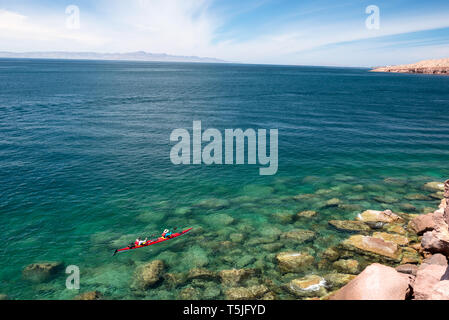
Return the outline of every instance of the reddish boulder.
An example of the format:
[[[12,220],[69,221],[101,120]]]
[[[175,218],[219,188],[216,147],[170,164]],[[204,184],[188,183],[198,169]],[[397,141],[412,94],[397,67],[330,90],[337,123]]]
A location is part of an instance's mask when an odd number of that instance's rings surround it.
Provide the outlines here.
[[[409,288],[411,280],[409,276],[398,272],[393,268],[375,263],[368,267],[353,280],[328,298],[331,300],[405,300],[409,294]]]
[[[396,271],[401,273],[408,274],[415,276],[417,272],[418,268],[419,267],[413,264],[402,264],[404,265],[400,265],[395,268]]]
[[[446,271],[447,267],[439,265],[422,265],[419,269],[416,276],[415,280],[413,284],[414,299],[419,300],[429,300],[434,293],[435,287],[442,279]]]
[[[408,226],[411,229],[419,235],[421,235],[425,232],[434,230],[435,228],[435,223],[433,217],[433,213],[429,213],[424,215],[420,215],[416,217],[411,221],[410,221]]]
[[[437,253],[425,259],[422,263],[422,264],[435,265],[439,265],[447,267],[448,266],[448,262],[446,257],[444,255]]]
[[[445,255],[449,255],[449,230],[440,230],[442,231],[432,230],[434,231],[429,231],[424,234],[421,241],[421,245],[423,249],[428,251],[432,253],[441,253]]]
[[[436,284],[433,289],[433,292],[430,297],[431,300],[449,300],[449,280],[443,280],[445,281],[441,281]]]

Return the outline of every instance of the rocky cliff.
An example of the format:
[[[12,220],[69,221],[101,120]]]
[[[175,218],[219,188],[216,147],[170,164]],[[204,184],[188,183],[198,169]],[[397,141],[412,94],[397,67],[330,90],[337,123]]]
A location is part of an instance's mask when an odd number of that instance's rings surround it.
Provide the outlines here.
[[[426,60],[413,64],[405,65],[389,66],[376,68],[370,71],[375,72],[383,72],[406,73],[434,74],[449,75],[449,58],[444,59],[430,60]]]

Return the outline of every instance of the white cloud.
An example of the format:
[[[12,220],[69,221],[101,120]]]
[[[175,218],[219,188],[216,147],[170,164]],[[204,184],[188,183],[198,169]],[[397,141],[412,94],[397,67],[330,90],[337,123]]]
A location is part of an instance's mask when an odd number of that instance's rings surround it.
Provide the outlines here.
[[[12,50],[16,48],[23,47],[24,49],[32,43],[39,43],[38,47],[45,48],[49,45],[53,45],[55,50],[60,45],[68,46],[75,49],[81,46],[95,46],[105,42],[104,38],[85,32],[69,30],[65,26],[62,19],[55,19],[52,17],[43,18],[48,22],[46,24],[35,21],[24,15],[12,11],[0,10],[0,41],[4,50]],[[34,49],[30,46],[29,50]]]
[[[384,19],[381,11],[381,30],[366,30],[365,25],[366,16],[361,12],[359,17],[339,22],[321,21],[312,24],[310,18],[302,21],[300,16],[296,22],[282,23],[281,17],[276,17],[277,25],[270,24],[269,32],[262,34],[255,34],[244,40],[234,37],[236,31],[225,33],[220,29],[226,22],[226,16],[219,16],[211,8],[212,0],[127,0],[99,0],[96,4],[96,16],[90,16],[81,8],[81,30],[69,30],[65,28],[64,22],[66,18],[65,12],[41,12],[33,17],[10,11],[0,10],[0,42],[2,49],[22,51],[54,50],[114,52],[145,51],[158,53],[163,52],[170,54],[206,56],[241,62],[303,64],[314,60],[306,52],[330,44],[445,27],[449,26],[446,12],[423,15],[418,18],[405,15]],[[320,54],[321,59],[325,59],[326,54]]]

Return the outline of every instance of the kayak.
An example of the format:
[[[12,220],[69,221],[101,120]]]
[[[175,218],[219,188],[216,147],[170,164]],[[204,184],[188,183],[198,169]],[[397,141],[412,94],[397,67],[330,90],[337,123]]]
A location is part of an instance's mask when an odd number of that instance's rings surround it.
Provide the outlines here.
[[[180,232],[174,233],[168,238],[166,238],[160,237],[152,240],[148,240],[145,244],[138,246],[129,246],[124,248],[118,249],[116,249],[113,255],[114,255],[121,252],[128,251],[132,250],[146,247],[163,242],[176,238],[192,230],[194,228],[190,228]]]

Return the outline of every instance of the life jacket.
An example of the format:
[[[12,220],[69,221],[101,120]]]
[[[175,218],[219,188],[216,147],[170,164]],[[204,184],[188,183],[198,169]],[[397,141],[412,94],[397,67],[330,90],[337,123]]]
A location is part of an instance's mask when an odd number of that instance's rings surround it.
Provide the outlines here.
[[[137,240],[134,242],[135,246],[139,246],[139,241]]]

